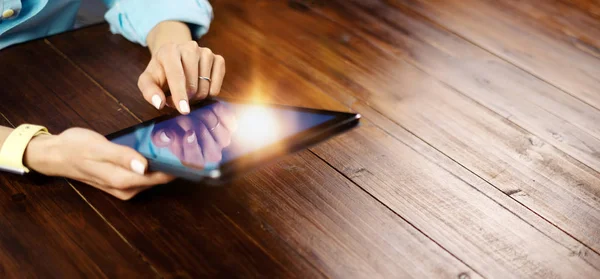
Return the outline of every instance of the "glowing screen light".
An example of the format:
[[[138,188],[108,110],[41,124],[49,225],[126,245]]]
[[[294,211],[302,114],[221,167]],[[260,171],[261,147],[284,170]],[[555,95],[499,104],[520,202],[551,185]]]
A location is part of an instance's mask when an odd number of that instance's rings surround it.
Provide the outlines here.
[[[248,106],[239,112],[237,117],[238,123],[238,129],[233,136],[241,143],[245,145],[255,146],[259,145],[263,146],[274,142],[279,139],[279,130],[277,118],[273,112],[267,108],[258,106]]]

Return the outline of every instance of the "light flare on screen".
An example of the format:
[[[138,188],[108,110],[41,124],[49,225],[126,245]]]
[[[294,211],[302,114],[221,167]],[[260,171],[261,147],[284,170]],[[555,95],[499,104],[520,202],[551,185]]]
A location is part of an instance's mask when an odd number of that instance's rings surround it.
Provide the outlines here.
[[[280,127],[275,115],[268,108],[251,106],[242,110],[238,115],[238,129],[234,135],[241,142],[245,145],[255,146],[260,145],[265,145],[274,142],[278,139]]]

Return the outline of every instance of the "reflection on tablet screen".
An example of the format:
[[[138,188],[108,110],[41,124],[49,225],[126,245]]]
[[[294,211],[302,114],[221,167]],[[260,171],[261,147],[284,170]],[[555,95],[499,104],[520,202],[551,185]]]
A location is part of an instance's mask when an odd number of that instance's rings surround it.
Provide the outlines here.
[[[189,115],[181,115],[171,119],[158,122],[153,122],[138,127],[130,133],[114,138],[113,142],[131,147],[146,157],[159,162],[175,166],[183,166],[207,170],[218,168],[219,166],[249,153],[273,144],[333,119],[332,115],[265,106],[233,103],[219,101],[194,110]]]

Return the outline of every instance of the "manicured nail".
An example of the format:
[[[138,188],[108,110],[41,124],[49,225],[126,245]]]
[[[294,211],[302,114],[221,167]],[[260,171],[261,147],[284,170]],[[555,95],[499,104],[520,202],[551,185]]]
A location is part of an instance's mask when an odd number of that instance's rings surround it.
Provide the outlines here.
[[[162,102],[162,100],[159,95],[154,95],[151,100],[153,105],[158,109],[160,109]]]
[[[187,143],[191,143],[190,144],[194,142],[195,140],[196,142],[196,136],[195,132],[191,132],[193,133],[187,137]]]
[[[163,130],[159,135],[160,140],[164,143],[169,143],[171,140]]]
[[[190,112],[190,108],[188,102],[185,100],[181,100],[179,103],[179,107],[182,113],[188,113]]]
[[[146,168],[146,166],[140,161],[136,159],[133,159],[130,164],[131,169],[135,172],[141,175],[144,175]]]

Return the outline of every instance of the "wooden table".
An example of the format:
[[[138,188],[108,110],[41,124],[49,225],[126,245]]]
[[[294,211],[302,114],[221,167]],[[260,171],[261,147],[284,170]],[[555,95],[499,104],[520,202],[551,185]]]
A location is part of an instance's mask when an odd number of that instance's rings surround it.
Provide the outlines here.
[[[59,178],[23,177],[0,173],[0,277],[204,277],[469,278],[489,277],[600,278],[600,2],[593,0],[502,1],[468,0],[402,0],[262,1],[214,0],[215,18],[210,33],[199,41],[226,58],[228,71],[223,93],[226,97],[361,113],[365,118],[360,128],[265,167],[218,189],[178,182],[147,191],[130,201],[122,202],[89,186]],[[106,134],[160,115],[141,96],[135,83],[149,60],[149,51],[109,32],[106,23],[5,49],[0,52],[0,124],[14,126],[26,122],[46,125],[55,133],[74,126],[85,127]]]

